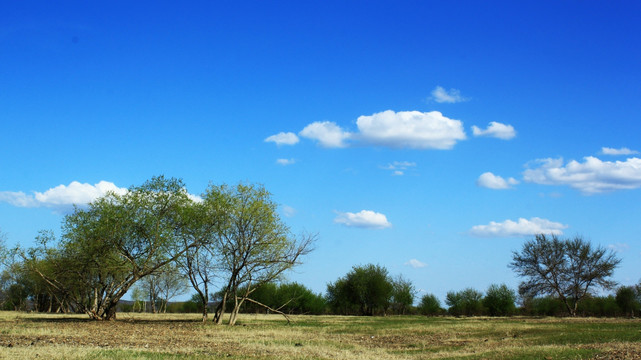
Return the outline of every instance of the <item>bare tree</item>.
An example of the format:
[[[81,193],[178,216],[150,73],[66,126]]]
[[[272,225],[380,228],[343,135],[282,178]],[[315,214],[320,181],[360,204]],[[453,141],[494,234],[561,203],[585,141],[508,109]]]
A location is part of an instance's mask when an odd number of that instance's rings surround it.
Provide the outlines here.
[[[565,306],[571,316],[576,316],[578,304],[595,288],[611,289],[617,284],[609,279],[621,260],[616,257],[614,253],[601,247],[593,248],[590,243],[579,237],[562,240],[555,236],[548,237],[542,234],[524,244],[521,252],[513,252],[513,261],[509,266],[520,276],[527,279],[519,286],[519,292],[525,296],[535,296],[545,294],[558,296]]]
[[[199,246],[189,249],[178,261],[178,266],[183,271],[192,287],[195,290],[203,308],[202,321],[206,322],[208,318],[209,290],[211,284],[214,278],[217,269],[216,264],[215,255],[208,246]]]

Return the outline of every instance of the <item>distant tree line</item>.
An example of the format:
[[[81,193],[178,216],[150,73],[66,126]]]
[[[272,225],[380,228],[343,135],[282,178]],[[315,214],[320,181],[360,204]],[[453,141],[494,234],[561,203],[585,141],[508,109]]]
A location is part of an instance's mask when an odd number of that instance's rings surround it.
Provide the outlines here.
[[[120,195],[112,193],[65,217],[62,236],[57,240],[51,231],[43,231],[36,238],[36,247],[7,249],[3,245],[4,236],[0,233],[0,261],[5,266],[0,275],[0,308],[6,310],[25,310],[86,313],[93,319],[109,320],[115,317],[116,311],[163,312],[199,312],[204,322],[212,312],[215,324],[223,324],[223,314],[228,314],[227,324],[236,324],[238,313],[321,314],[379,316],[409,314],[467,316],[641,316],[641,285],[616,287],[611,277],[620,260],[611,251],[593,246],[582,238],[562,239],[555,236],[539,235],[525,242],[521,250],[513,252],[510,268],[524,280],[516,291],[503,284],[492,284],[484,293],[473,288],[447,292],[443,306],[435,295],[427,293],[418,298],[419,292],[409,280],[400,275],[392,277],[384,266],[372,264],[355,266],[343,276],[327,284],[326,294],[316,294],[301,284],[283,282],[282,273],[300,263],[300,257],[310,252],[315,236],[293,237],[279,218],[269,193],[260,186],[240,184],[234,187],[211,185],[199,199],[189,196],[180,180],[157,177]],[[172,299],[190,290],[195,293],[189,301],[171,303]],[[133,301],[120,302],[127,292]]]

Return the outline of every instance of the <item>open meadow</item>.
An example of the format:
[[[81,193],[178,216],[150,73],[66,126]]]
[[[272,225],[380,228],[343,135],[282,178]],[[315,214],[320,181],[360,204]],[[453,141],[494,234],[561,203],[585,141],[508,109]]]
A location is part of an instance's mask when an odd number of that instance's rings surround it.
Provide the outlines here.
[[[202,358],[311,359],[568,359],[641,359],[641,320],[581,318],[468,318],[405,316],[395,317],[293,316],[293,322],[288,325],[283,317],[275,315],[242,315],[237,326],[218,326],[200,323],[198,314],[139,314],[119,313],[116,321],[93,321],[82,315],[0,312],[0,359],[198,359]]]

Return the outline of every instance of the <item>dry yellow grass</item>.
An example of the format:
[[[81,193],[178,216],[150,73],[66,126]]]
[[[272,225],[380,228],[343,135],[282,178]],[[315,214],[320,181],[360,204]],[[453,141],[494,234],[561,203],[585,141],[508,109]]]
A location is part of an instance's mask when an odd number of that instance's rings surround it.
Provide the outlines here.
[[[85,316],[6,312],[0,312],[0,359],[186,359],[209,358],[310,359],[433,359],[460,358],[529,359],[639,358],[641,351],[641,322],[637,320],[611,319],[583,319],[467,318],[386,317],[293,316],[294,323],[289,325],[278,315],[242,315],[238,326],[232,327],[200,323],[198,314],[173,314],[161,315],[120,313],[117,321],[107,322],[90,321]]]

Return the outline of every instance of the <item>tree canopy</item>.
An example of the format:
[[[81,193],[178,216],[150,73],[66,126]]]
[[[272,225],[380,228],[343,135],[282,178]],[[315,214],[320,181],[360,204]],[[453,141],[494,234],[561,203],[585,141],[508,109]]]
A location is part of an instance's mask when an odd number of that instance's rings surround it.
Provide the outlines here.
[[[536,236],[533,240],[527,241],[520,252],[513,252],[513,260],[509,266],[520,276],[526,279],[519,286],[519,293],[525,297],[533,297],[543,295],[551,295],[558,296],[565,306],[570,315],[576,315],[579,302],[597,288],[610,289],[614,287],[616,283],[610,279],[615,269],[621,261],[613,253],[601,247],[594,247],[589,243],[579,236],[572,239],[560,239],[556,236],[547,236],[542,234]]]

